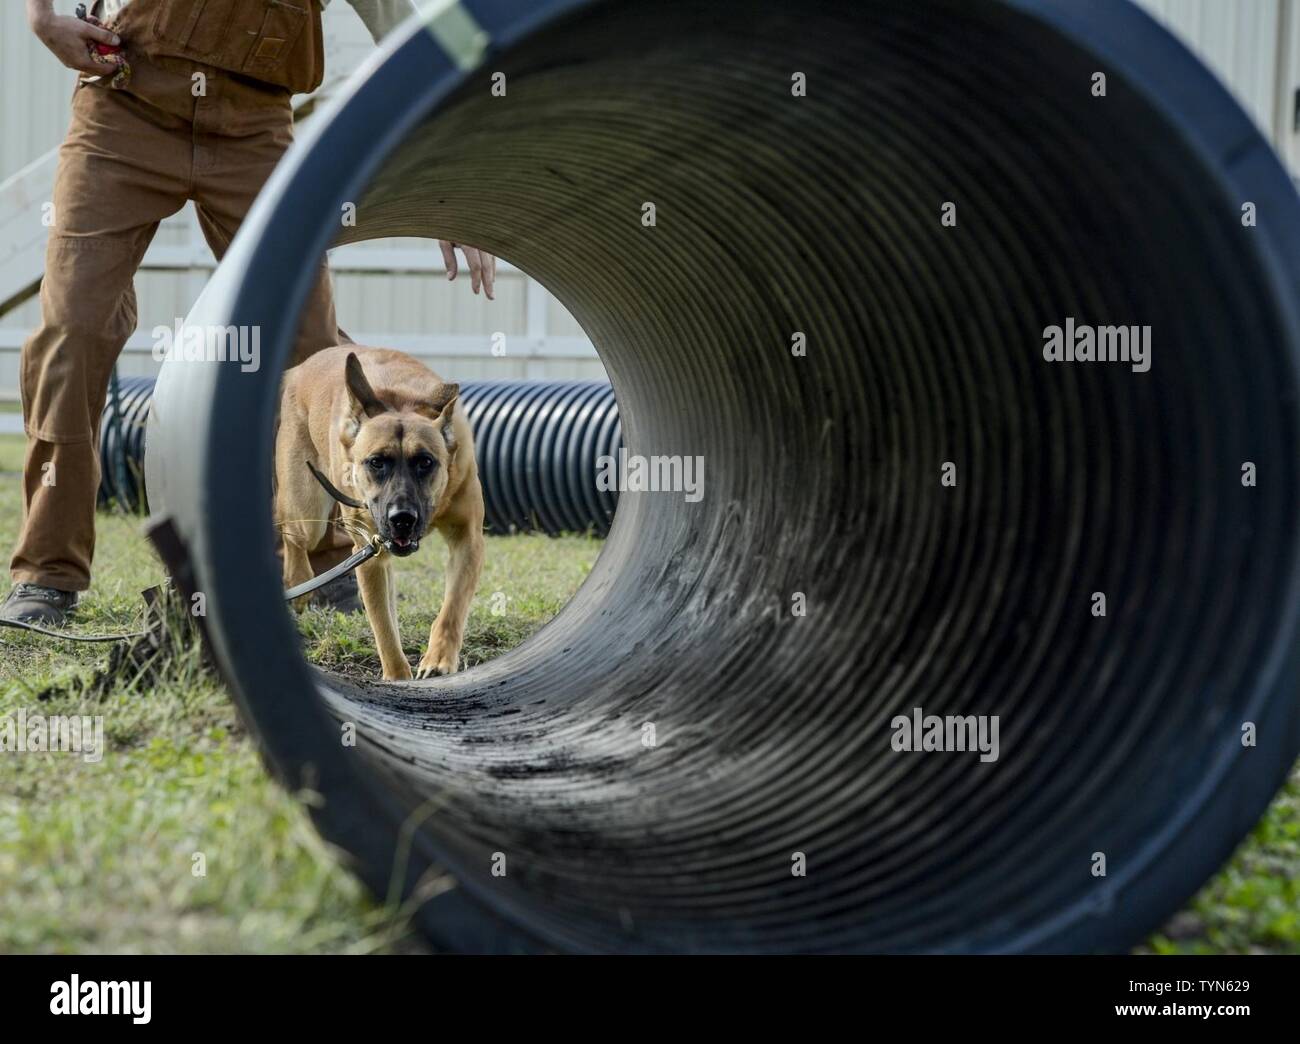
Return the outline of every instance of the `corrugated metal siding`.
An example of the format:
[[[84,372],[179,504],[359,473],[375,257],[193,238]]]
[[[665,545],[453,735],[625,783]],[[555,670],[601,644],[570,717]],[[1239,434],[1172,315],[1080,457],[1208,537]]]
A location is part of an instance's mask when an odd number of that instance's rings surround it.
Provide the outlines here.
[[[1283,10],[1281,39],[1279,48],[1280,62],[1275,123],[1278,151],[1288,163],[1300,188],[1300,0],[1282,0]]]
[[[1263,128],[1273,137],[1277,107],[1277,30],[1281,0],[1137,0],[1144,7],[1179,34],[1230,87]],[[59,65],[29,31],[22,0],[0,2],[0,97],[4,97],[4,132],[0,137],[0,180],[8,176],[62,141],[74,75]],[[363,24],[344,0],[336,0],[327,13],[327,54],[331,69],[354,68],[369,53],[371,45]],[[58,0],[57,7],[65,12],[73,7],[71,0]]]
[[[448,282],[443,275],[367,273],[340,274],[335,277],[336,306],[345,329],[363,331],[386,331],[396,335],[417,335],[434,331],[446,335],[483,337],[485,349],[490,347],[490,335],[496,331],[522,336],[525,331],[525,280],[518,276],[498,279],[495,289],[495,301],[471,293],[468,272],[462,270],[454,282]]]
[[[337,273],[335,281],[340,323],[356,337],[460,337],[479,344],[467,352],[429,357],[431,365],[445,375],[470,378],[501,376],[599,376],[603,371],[597,359],[528,358],[527,279],[519,273],[502,273],[495,303],[471,295],[460,280],[449,286],[441,274],[359,273]],[[1227,83],[1249,113],[1300,174],[1300,145],[1291,125],[1291,93],[1300,80],[1300,0],[1138,0],[1176,33]],[[73,75],[57,63],[27,29],[24,5],[16,0],[0,1],[0,91],[5,99],[0,147],[0,178],[7,177],[58,144],[66,130]],[[136,281],[142,332],[171,323],[187,312],[205,275],[202,271],[141,271]],[[353,68],[371,53],[372,45],[363,24],[344,0],[336,0],[325,17],[328,63],[333,72]],[[547,337],[580,338],[583,331],[561,304],[550,297],[543,308]],[[156,242],[176,246],[189,242],[193,220],[188,208],[162,225]],[[17,350],[0,348],[0,397],[16,396]],[[33,300],[0,318],[0,329],[30,329],[39,319],[39,304]],[[437,257],[436,245],[420,240],[394,240],[359,245],[349,249],[376,250],[410,246]],[[123,356],[123,373],[152,372],[157,367],[148,353],[132,350]],[[1290,42],[1279,47],[1278,34],[1285,4],[1290,4]],[[505,357],[491,355],[491,336],[498,331],[507,336]],[[70,10],[70,0],[59,0],[57,7]]]
[[[599,377],[605,374],[598,358],[539,358],[528,356],[527,276],[513,271],[499,273],[495,302],[470,293],[468,272],[464,270],[451,285],[442,273],[337,272],[335,278],[336,305],[342,326],[350,335],[385,344],[389,338],[408,338],[404,346],[417,350],[436,339],[457,338],[470,350],[452,355],[420,351],[428,363],[445,376],[460,378],[515,377]],[[4,133],[0,135],[0,179],[7,176],[59,144],[65,134],[74,75],[60,66],[28,30],[23,4],[14,0],[0,2],[0,88],[4,95]],[[187,313],[206,275],[202,270],[143,270],[135,278],[140,321],[138,336],[158,325],[170,326]],[[336,0],[325,14],[327,63],[332,75],[352,70],[373,51],[373,43],[358,16],[344,0]],[[190,242],[193,231],[192,207],[162,224],[154,243],[178,247]],[[552,297],[544,309],[547,337],[585,337],[578,325]],[[29,331],[39,320],[39,302],[33,298],[0,318],[0,332]],[[0,399],[17,396],[18,347],[0,347]],[[438,246],[430,241],[405,239],[358,244],[349,250],[412,248],[440,266]],[[119,371],[131,375],[156,372],[157,365],[147,350],[135,346],[124,352]],[[506,355],[492,355],[492,335],[506,334]],[[72,5],[62,0],[55,6],[65,11]]]
[[[58,63],[28,29],[24,3],[19,0],[5,0],[0,6],[0,96],[3,100],[3,132],[0,136],[0,179],[6,178],[60,143],[66,131],[75,74]],[[65,10],[70,6],[67,0],[62,0],[57,6]]]
[[[1280,0],[1137,0],[1140,4],[1176,33],[1228,87],[1270,140],[1274,142],[1278,64],[1278,31],[1280,16]]]

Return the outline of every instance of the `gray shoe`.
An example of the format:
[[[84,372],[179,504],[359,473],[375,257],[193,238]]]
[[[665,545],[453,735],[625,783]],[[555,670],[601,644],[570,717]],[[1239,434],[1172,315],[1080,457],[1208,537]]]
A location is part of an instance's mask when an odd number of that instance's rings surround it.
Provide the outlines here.
[[[16,583],[5,600],[0,606],[0,617],[11,621],[48,626],[62,626],[78,604],[78,594],[30,583]]]
[[[363,608],[359,593],[358,582],[353,572],[339,577],[308,595],[308,604],[315,608],[328,608],[344,614],[357,612],[361,612]]]

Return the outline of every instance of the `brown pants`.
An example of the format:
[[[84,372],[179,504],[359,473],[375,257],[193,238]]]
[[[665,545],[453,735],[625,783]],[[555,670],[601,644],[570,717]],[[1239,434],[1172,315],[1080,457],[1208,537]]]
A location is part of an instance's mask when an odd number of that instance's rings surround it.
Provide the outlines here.
[[[99,475],[98,428],[113,365],[138,322],[133,277],[161,221],[194,200],[205,239],[220,259],[253,201],[293,137],[289,92],[186,60],[159,58],[150,61],[132,56],[133,79],[126,91],[88,83],[75,91],[70,128],[60,152],[53,199],[54,213],[41,292],[42,324],[23,347],[20,380],[27,444],[24,472],[23,529],[11,561],[12,578],[72,592],[88,589],[95,541],[94,516]],[[323,261],[321,276],[303,313],[296,359],[340,342],[327,269]],[[196,73],[202,73],[204,93],[196,97]]]

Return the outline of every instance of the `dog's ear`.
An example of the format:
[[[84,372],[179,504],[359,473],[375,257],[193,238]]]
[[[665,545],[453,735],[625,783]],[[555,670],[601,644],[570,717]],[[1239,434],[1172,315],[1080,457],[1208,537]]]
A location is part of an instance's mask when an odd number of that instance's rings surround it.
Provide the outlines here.
[[[366,417],[373,417],[386,411],[387,407],[375,394],[365,375],[357,355],[351,352],[347,356],[345,367],[345,383],[353,416],[359,423],[362,415]]]
[[[449,452],[454,452],[456,448],[453,420],[454,411],[459,395],[459,383],[443,383],[438,389],[433,398],[430,411],[434,418],[435,423],[441,430],[445,444]]]

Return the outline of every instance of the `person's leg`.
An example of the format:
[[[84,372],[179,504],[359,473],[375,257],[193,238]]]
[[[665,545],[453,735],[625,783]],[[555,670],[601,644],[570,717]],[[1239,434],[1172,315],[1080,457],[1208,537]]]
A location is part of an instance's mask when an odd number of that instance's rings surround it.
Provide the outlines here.
[[[209,95],[200,101],[195,116],[197,149],[194,198],[201,228],[216,258],[221,259],[258,194],[292,141],[292,109],[286,93],[222,74],[217,84],[209,84]],[[315,352],[348,340],[338,329],[327,261],[321,258],[317,280],[299,318],[298,334],[291,366]],[[310,552],[310,563],[317,575],[346,558],[353,551],[351,538],[337,524],[328,528],[321,544]],[[359,605],[350,581],[344,583],[343,602]]]
[[[13,581],[75,593],[88,588],[94,547],[94,515],[99,474],[97,432],[113,363],[137,324],[133,277],[160,220],[183,207],[188,187],[188,133],[182,122],[128,93],[85,85],[75,92],[70,129],[61,150],[55,184],[53,219],[41,292],[42,324],[22,348],[20,385],[28,444],[24,468],[24,512],[22,530],[10,563]]]

